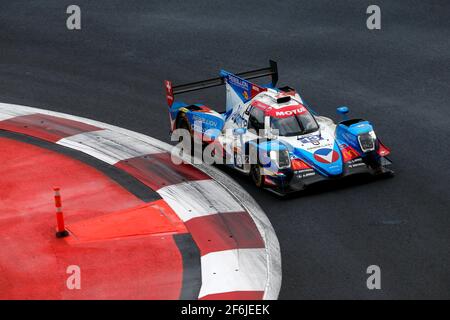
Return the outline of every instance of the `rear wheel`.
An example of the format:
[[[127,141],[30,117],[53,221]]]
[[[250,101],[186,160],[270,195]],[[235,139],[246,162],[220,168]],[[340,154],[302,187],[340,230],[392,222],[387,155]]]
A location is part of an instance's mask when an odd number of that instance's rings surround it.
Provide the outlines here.
[[[250,172],[250,175],[253,181],[257,187],[262,188],[264,187],[264,176],[262,173],[262,167],[259,165],[252,165]]]
[[[183,146],[184,150],[189,150],[188,148],[190,148],[190,150],[190,154],[193,158],[194,156],[200,159],[204,159],[202,157],[204,148],[207,144],[204,144],[202,140],[198,139],[194,139],[190,124],[186,118],[183,117],[179,119],[178,123],[177,128],[186,130],[190,133],[189,134],[190,139],[184,139],[182,135],[179,139],[179,142],[183,142]]]
[[[185,130],[190,133],[189,134],[189,139],[185,138],[188,136],[184,135],[181,135],[178,140],[180,144],[181,143],[182,143],[183,149],[183,151],[190,150],[190,156],[194,156],[194,146],[193,144],[194,142],[188,121],[184,118],[184,117],[179,119],[177,125],[177,129],[181,129]]]

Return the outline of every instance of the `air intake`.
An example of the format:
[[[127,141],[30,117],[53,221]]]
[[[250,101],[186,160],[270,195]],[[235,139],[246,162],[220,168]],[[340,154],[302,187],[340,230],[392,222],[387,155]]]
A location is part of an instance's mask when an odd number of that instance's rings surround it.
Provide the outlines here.
[[[285,96],[277,98],[277,103],[285,103],[290,101],[291,99],[291,97],[289,96]]]

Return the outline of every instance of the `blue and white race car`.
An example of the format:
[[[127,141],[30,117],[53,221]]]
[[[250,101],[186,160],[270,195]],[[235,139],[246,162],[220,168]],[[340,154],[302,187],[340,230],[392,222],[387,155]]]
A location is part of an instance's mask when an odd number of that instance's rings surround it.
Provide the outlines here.
[[[278,73],[275,61],[270,61],[270,67],[235,74],[222,70],[219,77],[201,81],[175,86],[169,81],[165,81],[166,96],[169,107],[171,130],[184,129],[189,133],[191,140],[201,141],[204,150],[211,146],[212,154],[217,154],[217,147],[221,148],[221,158],[228,159],[225,163],[240,172],[249,175],[258,187],[265,188],[281,195],[301,190],[307,186],[320,181],[339,179],[350,175],[364,173],[375,175],[392,175],[391,162],[387,157],[391,151],[378,139],[371,122],[361,119],[348,119],[346,115],[349,110],[344,106],[338,107],[336,111],[342,115],[343,120],[336,124],[329,118],[317,115],[304,101],[296,90],[287,86],[277,88]],[[217,112],[203,104],[188,104],[175,100],[175,95],[183,93],[222,85],[226,86],[226,109],[222,112]],[[269,76],[272,80],[269,85],[258,85],[248,80]],[[256,158],[252,156],[252,150],[256,150]]]

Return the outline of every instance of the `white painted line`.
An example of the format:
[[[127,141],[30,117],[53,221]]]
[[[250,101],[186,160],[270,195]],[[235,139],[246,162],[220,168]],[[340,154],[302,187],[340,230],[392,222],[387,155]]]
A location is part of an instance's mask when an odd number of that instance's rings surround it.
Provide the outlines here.
[[[35,112],[20,108],[20,106],[2,103],[0,103],[0,121],[2,121],[10,119],[18,116],[22,116],[30,114],[34,114]]]
[[[161,153],[166,151],[153,145],[143,142],[144,141],[113,131],[104,129],[95,131],[77,134],[60,140],[56,143],[61,145],[81,151],[108,163],[113,165],[119,161],[148,154]]]
[[[264,249],[237,249],[215,252],[213,252],[201,257],[202,272],[202,286],[200,291],[199,298],[209,295],[237,291],[264,291],[266,284],[266,277],[267,271],[265,267],[266,254]]]
[[[185,222],[193,218],[214,214],[219,212],[223,213],[230,212],[241,212],[246,210],[227,192],[216,182],[213,179],[209,180],[190,181],[163,187],[157,191],[162,197],[174,210],[179,217]]]

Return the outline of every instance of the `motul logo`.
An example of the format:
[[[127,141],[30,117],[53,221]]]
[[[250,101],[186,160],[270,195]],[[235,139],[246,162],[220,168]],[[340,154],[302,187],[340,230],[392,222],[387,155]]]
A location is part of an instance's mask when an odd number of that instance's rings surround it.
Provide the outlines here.
[[[292,110],[282,111],[277,111],[275,112],[275,116],[283,117],[288,116],[296,115],[304,113],[307,110],[303,107],[300,108]]]

